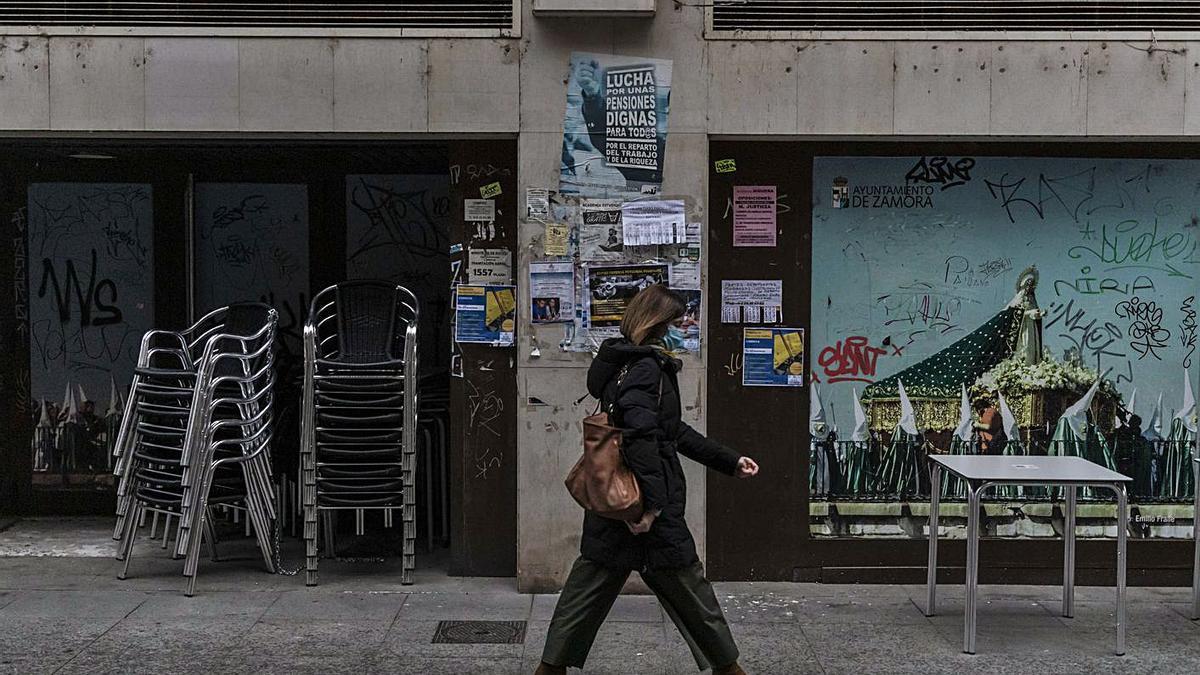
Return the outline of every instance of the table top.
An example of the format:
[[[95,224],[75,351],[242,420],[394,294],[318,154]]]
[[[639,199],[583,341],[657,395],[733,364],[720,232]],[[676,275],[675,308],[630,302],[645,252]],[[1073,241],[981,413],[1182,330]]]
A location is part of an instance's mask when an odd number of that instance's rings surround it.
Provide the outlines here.
[[[1049,484],[1129,482],[1131,478],[1079,457],[1071,456],[1007,456],[985,455],[930,455],[929,459],[941,465],[947,470],[969,480],[1021,483],[1023,482]]]

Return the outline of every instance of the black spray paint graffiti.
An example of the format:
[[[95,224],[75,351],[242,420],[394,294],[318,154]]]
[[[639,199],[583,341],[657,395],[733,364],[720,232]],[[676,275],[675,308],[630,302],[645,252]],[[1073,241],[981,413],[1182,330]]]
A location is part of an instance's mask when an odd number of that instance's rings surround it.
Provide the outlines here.
[[[49,258],[42,259],[42,275],[37,295],[39,299],[45,298],[51,285],[60,320],[64,325],[72,320],[72,298],[78,303],[79,325],[84,328],[91,326],[101,326],[121,323],[123,315],[118,305],[118,291],[115,282],[108,277],[97,282],[97,250],[91,249],[91,264],[87,272],[87,288],[82,287],[74,260],[67,259],[61,282],[53,261]],[[98,312],[93,315],[93,308]]]
[[[106,252],[114,261],[130,261],[139,274],[144,274],[150,267],[150,247],[143,241],[140,232],[148,226],[139,217],[150,200],[150,194],[145,188],[134,186],[97,186],[63,201],[30,196],[31,206],[36,209],[41,226],[37,235],[31,239],[31,254],[40,257],[57,258],[62,255],[60,247],[71,248],[75,238],[89,236],[98,225],[104,238]],[[130,281],[141,281],[140,277]]]
[[[27,346],[30,340],[27,271],[26,232],[26,208],[22,207],[14,211],[10,220],[13,231],[12,239],[14,255],[13,284],[13,310],[18,347]],[[18,366],[18,386],[6,388],[16,397],[17,410],[28,415],[32,410],[32,401],[29,387],[23,385],[20,381],[29,382],[29,370],[24,366]]]
[[[43,368],[49,370],[51,366],[61,366],[73,373],[89,371],[113,373],[118,363],[132,361],[136,363],[140,346],[141,332],[128,326],[111,324],[91,327],[76,326],[44,320],[34,322],[31,328],[31,349]]]
[[[1110,321],[1104,321],[1088,316],[1087,310],[1076,306],[1073,298],[1065,304],[1056,302],[1050,304],[1044,326],[1047,331],[1056,326],[1060,326],[1058,336],[1071,343],[1097,371],[1102,372],[1107,368],[1105,361],[1125,359],[1129,363],[1122,341],[1124,333],[1121,327]],[[1116,376],[1119,384],[1123,375],[1119,373]]]
[[[922,157],[905,175],[906,183],[911,185],[919,183],[940,185],[942,191],[968,183],[971,179],[970,171],[974,168],[976,162],[975,158],[965,157],[952,162],[946,157]]]
[[[274,242],[282,237],[283,233],[300,225],[300,216],[297,212],[289,218],[275,214],[265,195],[251,195],[244,198],[235,206],[219,206],[213,209],[209,226],[201,232],[202,239],[210,241],[214,257],[225,268],[239,271],[239,284],[254,288],[265,283],[288,285],[307,267],[307,261],[300,260],[283,246]],[[234,233],[230,227],[240,223],[247,224]]]
[[[1073,174],[1052,177],[1041,174],[1032,182],[1026,177],[1017,177],[1004,173],[997,179],[984,179],[992,199],[997,200],[1011,222],[1015,223],[1018,215],[1033,214],[1038,220],[1045,220],[1052,207],[1059,207],[1074,222],[1080,222],[1081,217],[1090,216],[1106,209],[1120,209],[1136,206],[1139,194],[1150,194],[1151,178],[1161,173],[1161,168],[1150,165],[1125,179],[1113,179],[1115,184],[1097,189],[1097,166]]]
[[[1012,259],[1005,257],[986,261],[974,266],[968,258],[960,255],[946,257],[944,269],[944,283],[954,286],[977,287],[987,287],[991,281],[1004,273],[1013,269]]]
[[[1195,306],[1195,296],[1189,296],[1182,304],[1180,310],[1184,314],[1179,326],[1179,338],[1181,345],[1185,350],[1182,360],[1182,364],[1185,369],[1190,369],[1197,347],[1197,312]]]
[[[13,230],[14,271],[13,282],[14,295],[13,302],[15,326],[19,340],[23,343],[28,340],[29,320],[28,291],[27,280],[27,259],[25,235],[26,225],[26,208],[18,208],[13,214],[10,220]]]
[[[422,370],[445,370],[449,356],[444,346],[451,342],[451,305],[448,274],[450,204],[448,195],[436,195],[428,189],[395,189],[361,176],[350,188],[348,199],[352,211],[360,218],[365,217],[369,225],[352,227],[348,245],[347,266],[353,275],[386,278],[409,288],[421,298],[421,331],[432,338],[422,338],[421,343],[430,347],[422,350]]]
[[[1135,296],[1118,304],[1115,308],[1116,315],[1121,318],[1129,319],[1131,323],[1128,332],[1129,344],[1139,355],[1139,361],[1150,355],[1157,360],[1163,359],[1156,350],[1165,349],[1171,336],[1170,330],[1162,326],[1163,310],[1153,301],[1147,301]]]

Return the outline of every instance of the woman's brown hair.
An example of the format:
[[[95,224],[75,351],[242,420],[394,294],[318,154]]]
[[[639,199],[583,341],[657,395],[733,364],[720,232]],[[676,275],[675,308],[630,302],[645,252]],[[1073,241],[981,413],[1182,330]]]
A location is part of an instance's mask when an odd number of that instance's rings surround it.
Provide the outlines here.
[[[647,287],[637,294],[628,304],[620,328],[622,335],[635,345],[641,345],[647,338],[660,336],[655,333],[657,328],[683,316],[686,306],[681,298],[661,283]]]

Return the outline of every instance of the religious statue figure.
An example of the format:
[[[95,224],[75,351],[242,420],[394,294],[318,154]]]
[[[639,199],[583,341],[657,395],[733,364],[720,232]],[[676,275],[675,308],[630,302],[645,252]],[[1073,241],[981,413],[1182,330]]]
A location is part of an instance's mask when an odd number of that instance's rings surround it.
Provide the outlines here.
[[[1020,308],[1021,314],[1018,337],[1014,353],[1025,365],[1035,365],[1041,362],[1043,354],[1042,321],[1047,312],[1038,307],[1035,292],[1039,276],[1035,266],[1030,266],[1020,273],[1016,286],[1016,294],[1007,307]]]

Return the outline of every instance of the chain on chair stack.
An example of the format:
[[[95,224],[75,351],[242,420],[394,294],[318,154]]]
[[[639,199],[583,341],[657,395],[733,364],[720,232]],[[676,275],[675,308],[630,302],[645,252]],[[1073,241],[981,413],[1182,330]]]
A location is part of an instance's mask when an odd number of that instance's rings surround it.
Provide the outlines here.
[[[118,482],[118,517],[114,537],[120,539],[119,556],[125,563],[119,578],[126,578],[138,528],[146,511],[179,519],[174,554],[184,557],[184,574],[188,577],[187,596],[194,593],[201,540],[207,540],[215,561],[216,543],[211,508],[218,505],[245,511],[269,572],[276,570],[277,560],[271,545],[276,516],[269,452],[272,435],[274,348],[277,312],[265,304],[245,303],[217,309],[183,332],[149,331],[144,337],[115,451]]]
[[[305,373],[301,420],[301,462],[307,585],[316,585],[319,533],[327,555],[333,555],[337,511],[354,512],[356,534],[363,534],[365,510],[382,510],[384,527],[392,527],[395,510],[401,513],[403,525],[402,584],[411,584],[415,554],[415,484],[418,395],[417,339],[418,300],[408,289],[385,282],[351,281],[327,288],[314,297],[304,331]]]

